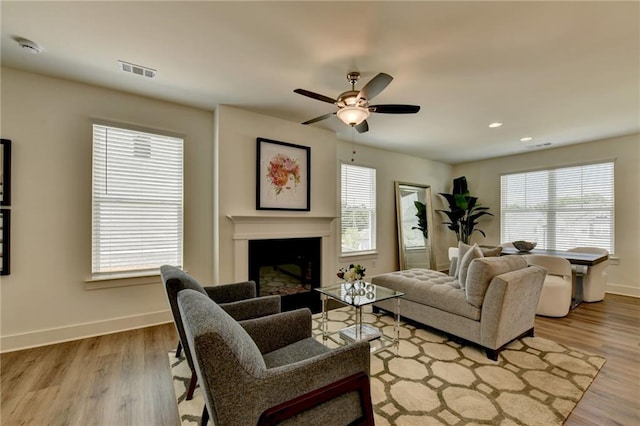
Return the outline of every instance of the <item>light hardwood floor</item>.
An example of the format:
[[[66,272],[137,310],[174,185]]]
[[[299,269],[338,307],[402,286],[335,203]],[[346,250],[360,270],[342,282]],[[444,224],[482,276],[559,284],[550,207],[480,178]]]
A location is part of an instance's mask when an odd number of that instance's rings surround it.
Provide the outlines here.
[[[175,348],[176,334],[172,324],[159,326],[4,354],[0,357],[1,379],[1,411],[0,423],[4,426],[17,425],[180,425],[168,364],[167,351]],[[536,335],[607,357],[607,362],[565,425],[640,425],[640,299],[611,295],[607,295],[605,302],[583,304],[564,318],[555,319],[538,317],[536,324]]]

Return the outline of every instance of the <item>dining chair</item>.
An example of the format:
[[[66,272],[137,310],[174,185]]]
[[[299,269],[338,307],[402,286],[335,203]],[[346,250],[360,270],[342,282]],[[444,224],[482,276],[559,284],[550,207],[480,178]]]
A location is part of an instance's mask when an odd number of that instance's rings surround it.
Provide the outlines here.
[[[582,300],[586,302],[593,302],[602,301],[605,296],[607,277],[606,269],[609,263],[608,260],[589,267],[586,274],[582,276]],[[576,247],[566,250],[570,252],[601,254],[609,256],[608,250],[595,247]],[[576,283],[576,271],[574,266],[573,269],[573,282]],[[574,286],[574,293],[575,291],[575,284]]]
[[[569,312],[572,299],[572,269],[569,261],[561,257],[548,255],[533,254],[531,255],[524,255],[529,265],[535,265],[543,267],[547,270],[547,275],[544,281],[536,313],[538,315],[553,317],[565,317]]]

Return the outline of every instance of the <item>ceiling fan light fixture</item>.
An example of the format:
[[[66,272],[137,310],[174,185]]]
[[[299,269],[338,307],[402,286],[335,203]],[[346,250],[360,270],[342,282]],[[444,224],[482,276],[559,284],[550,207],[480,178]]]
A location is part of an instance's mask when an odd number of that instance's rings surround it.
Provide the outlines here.
[[[370,113],[368,109],[363,107],[353,106],[345,106],[337,111],[337,116],[346,124],[353,127],[358,125],[364,121],[369,117]]]

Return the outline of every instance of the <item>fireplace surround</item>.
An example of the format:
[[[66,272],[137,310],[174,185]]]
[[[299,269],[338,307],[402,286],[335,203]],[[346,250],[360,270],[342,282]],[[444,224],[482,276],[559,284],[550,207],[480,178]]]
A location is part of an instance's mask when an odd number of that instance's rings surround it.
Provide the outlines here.
[[[311,286],[333,285],[336,280],[335,275],[336,263],[334,259],[336,247],[333,223],[335,216],[285,215],[276,216],[272,215],[239,216],[231,215],[226,217],[233,223],[233,276],[235,281],[253,279],[259,284],[254,271],[250,273],[250,245],[261,246],[263,240],[314,240],[319,246],[315,249],[319,259],[316,266],[312,263],[310,270],[311,274]],[[302,275],[303,279],[300,286],[310,285],[304,282],[308,272],[308,259],[307,265],[279,262],[283,265],[291,265],[274,269],[271,264],[271,271],[277,274]],[[294,302],[289,306],[288,298],[283,298],[283,308],[295,308],[298,302]],[[293,285],[289,282],[291,290],[282,290],[283,294],[289,291],[296,293]],[[311,290],[311,294],[318,293]]]
[[[249,240],[249,279],[256,282],[259,296],[278,295],[282,297],[282,310],[285,311],[308,306],[314,313],[320,310],[319,293],[312,290],[320,286],[321,256],[321,238],[317,237],[309,238],[261,239]]]

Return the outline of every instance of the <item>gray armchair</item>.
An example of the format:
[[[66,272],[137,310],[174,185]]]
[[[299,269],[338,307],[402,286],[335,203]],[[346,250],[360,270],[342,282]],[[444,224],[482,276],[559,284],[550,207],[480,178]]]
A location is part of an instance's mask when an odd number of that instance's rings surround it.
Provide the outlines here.
[[[212,300],[193,290],[183,290],[178,296],[178,304],[188,343],[192,350],[196,370],[205,399],[202,425],[206,424],[210,415],[215,425],[313,424],[341,425],[354,424],[373,425],[373,415],[369,383],[370,353],[369,342],[363,341],[331,349],[312,338],[311,312],[306,308],[246,321],[237,322]]]
[[[203,287],[191,276],[178,268],[168,265],[163,265],[160,269],[168,300],[173,316],[179,339],[176,356],[180,356],[181,349],[184,349],[186,359],[192,372],[192,375],[186,399],[191,400],[197,382],[197,378],[190,348],[186,343],[184,329],[177,305],[177,294],[184,289],[191,289],[203,294],[220,304],[223,309],[236,320],[245,320],[281,312],[281,300],[279,296],[273,296],[257,297],[256,284],[252,281],[214,286]]]

